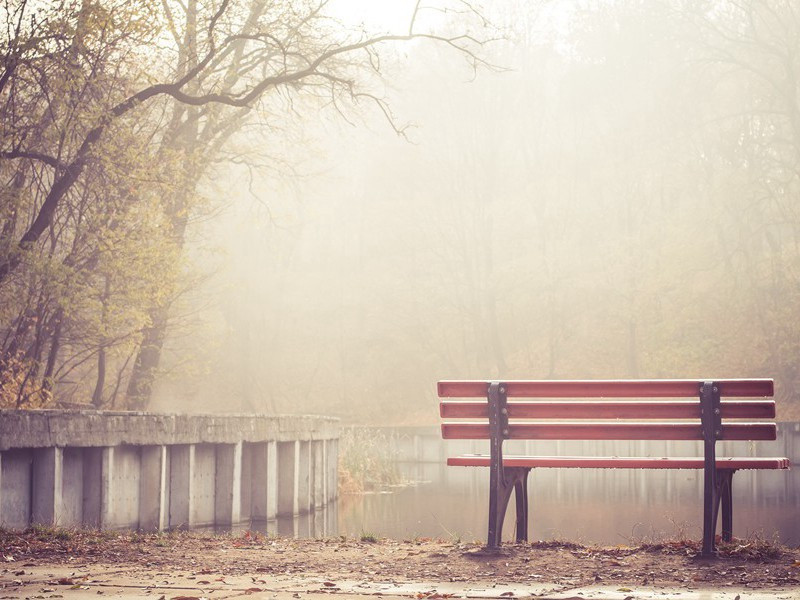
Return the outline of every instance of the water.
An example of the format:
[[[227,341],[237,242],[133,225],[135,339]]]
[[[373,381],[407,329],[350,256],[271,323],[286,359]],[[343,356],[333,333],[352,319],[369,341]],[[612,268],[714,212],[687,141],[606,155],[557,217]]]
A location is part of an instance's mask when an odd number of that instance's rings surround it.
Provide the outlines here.
[[[627,544],[676,538],[700,539],[702,535],[702,474],[689,471],[579,470],[535,470],[529,480],[529,539],[564,539],[586,543]],[[467,541],[485,541],[488,509],[488,469],[452,467],[426,469],[427,481],[386,494],[344,497],[338,502],[339,533],[355,536],[366,533],[401,539],[427,537]],[[800,546],[800,503],[796,492],[800,487],[798,471],[755,474],[738,473],[734,478],[734,536],[756,535],[772,540],[777,535],[781,542]],[[504,540],[513,540],[514,508],[512,497],[504,529]]]
[[[391,447],[389,454],[405,479],[414,484],[377,493],[344,497],[324,510],[309,515],[253,526],[260,530],[283,535],[309,537],[374,535],[399,539],[428,538],[469,541],[485,541],[488,515],[488,468],[446,467],[445,457],[467,452],[485,452],[485,442],[444,442],[435,429],[407,430],[393,429],[374,434]],[[577,469],[536,469],[529,475],[529,539],[564,539],[586,543],[627,544],[676,538],[700,539],[702,535],[702,471]],[[800,467],[787,471],[737,471],[733,483],[734,536],[740,537],[756,536],[800,547]],[[657,456],[702,455],[699,445],[683,442],[508,442],[506,452],[548,455]],[[800,423],[781,424],[777,442],[718,444],[718,455],[786,456],[800,465]],[[506,517],[503,540],[513,540],[514,506],[513,497]]]

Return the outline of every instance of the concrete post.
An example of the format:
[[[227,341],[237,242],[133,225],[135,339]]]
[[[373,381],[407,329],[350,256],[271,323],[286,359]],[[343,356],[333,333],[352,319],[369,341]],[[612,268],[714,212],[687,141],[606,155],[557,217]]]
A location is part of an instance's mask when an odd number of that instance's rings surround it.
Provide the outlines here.
[[[114,484],[114,447],[105,447],[101,449],[100,490],[100,512],[99,519],[101,529],[109,529],[115,527],[114,512],[114,497],[115,493]]]
[[[325,495],[325,482],[326,468],[324,458],[324,441],[320,440],[311,441],[312,453],[313,491],[312,500],[313,509],[317,509],[323,507],[327,502]]]
[[[257,453],[259,444],[245,443],[242,448],[240,486],[239,485],[241,499],[240,506],[240,517],[239,521],[243,523],[249,523],[257,517],[253,517],[253,501],[257,491],[255,484],[255,479],[253,473],[253,465],[255,454]],[[264,520],[263,516],[257,518]]]
[[[276,519],[278,512],[278,443],[275,441],[271,441],[266,444],[268,448],[267,453],[267,505],[266,518],[269,520]]]
[[[38,448],[33,451],[32,490],[31,522],[46,525],[57,525],[61,523],[63,501],[62,503],[63,471],[63,449],[59,447],[52,447],[48,448]]]
[[[330,452],[328,440],[321,440],[322,447],[323,461],[323,474],[322,478],[323,484],[323,495],[326,506],[330,502],[329,481],[328,473],[330,461]]]
[[[215,495],[215,521],[216,525],[228,526],[239,523],[241,519],[242,457],[242,441],[235,444],[220,444],[216,448]]]
[[[251,496],[251,519],[258,520],[268,520],[268,500],[271,489],[269,483],[269,443],[257,443],[250,446],[250,468],[249,472]],[[243,472],[243,480],[247,475]]]
[[[159,446],[145,446],[141,448],[141,464],[139,518],[139,527],[144,530],[155,531],[164,530],[168,525],[167,484],[167,470],[168,454],[166,445]]]
[[[310,512],[312,498],[311,445],[310,441],[298,441],[298,453],[296,477],[297,502],[295,514],[304,514]]]
[[[195,447],[192,443],[187,445],[176,445],[169,448],[170,471],[169,484],[169,513],[168,520],[170,528],[192,528],[194,515],[193,504],[193,491]]]
[[[290,442],[277,442],[278,491],[277,506],[277,516],[291,516],[296,514],[296,479],[297,447],[298,443],[294,441]]]
[[[335,500],[338,495],[338,440],[334,439],[326,440],[326,450],[327,454],[326,467],[327,490],[329,502]]]

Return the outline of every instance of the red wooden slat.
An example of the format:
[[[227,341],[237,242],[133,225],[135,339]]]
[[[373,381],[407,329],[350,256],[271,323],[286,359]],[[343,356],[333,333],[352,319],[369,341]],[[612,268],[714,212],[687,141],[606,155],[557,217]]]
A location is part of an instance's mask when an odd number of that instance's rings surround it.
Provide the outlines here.
[[[675,457],[671,458],[635,457],[551,457],[512,456],[503,458],[505,467],[554,468],[623,468],[646,469],[704,469],[704,459],[700,457]],[[716,459],[717,469],[789,469],[790,459],[774,457],[758,457],[732,458],[720,457]],[[454,466],[489,467],[491,458],[486,455],[464,455],[447,459],[447,465]]]
[[[509,439],[597,440],[601,439],[614,440],[703,440],[700,424],[691,423],[603,422],[599,423],[593,422],[571,423],[544,422],[546,423],[517,423],[509,426]],[[721,440],[776,440],[777,432],[775,423],[736,423],[723,425]],[[489,423],[443,423],[441,427],[443,439],[489,439]]]
[[[573,419],[588,418],[593,419],[604,418],[627,419],[700,419],[700,401],[672,401],[651,400],[642,402],[626,401],[617,402],[609,401],[508,401],[508,414],[510,419],[543,419],[550,418]],[[775,403],[771,400],[738,400],[721,402],[722,418],[775,418]],[[444,400],[440,402],[441,418],[488,418],[488,405],[486,401],[456,401]]]
[[[607,397],[611,398],[662,397],[697,397],[702,380],[674,380],[553,380],[507,381],[507,397],[586,398]],[[774,393],[774,384],[772,379],[725,379],[716,381],[720,388],[720,394],[724,397],[771,397]],[[488,381],[439,381],[438,386],[438,397],[449,397],[476,398],[487,396]]]

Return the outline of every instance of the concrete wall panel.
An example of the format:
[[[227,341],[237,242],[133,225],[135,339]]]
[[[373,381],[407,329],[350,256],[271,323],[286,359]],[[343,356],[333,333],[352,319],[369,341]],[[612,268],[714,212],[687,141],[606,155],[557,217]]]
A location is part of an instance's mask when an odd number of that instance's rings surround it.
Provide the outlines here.
[[[83,499],[84,495],[83,474],[84,459],[83,448],[65,448],[63,452],[62,469],[62,507],[61,518],[57,525],[68,527],[80,526],[83,522]]]
[[[194,499],[192,508],[194,512],[191,518],[193,526],[206,526],[213,525],[215,521],[216,464],[216,447],[211,444],[197,444],[195,448],[195,460],[193,476],[193,492]]]
[[[242,458],[243,444],[221,444],[216,447],[214,518],[213,524],[227,526],[238,524],[241,518]]]
[[[61,522],[63,509],[62,485],[63,479],[63,449],[59,447],[37,448],[33,450],[32,476],[31,522],[46,525],[56,525]]]
[[[112,487],[114,499],[111,522],[113,528],[138,528],[139,524],[140,481],[141,471],[141,447],[135,446],[119,446],[115,448],[113,463]]]
[[[168,477],[169,485],[167,504],[169,508],[168,513],[168,523],[170,528],[187,528],[193,526],[194,505],[193,475],[195,460],[195,445],[177,445],[169,447],[169,473]]]
[[[139,517],[139,527],[144,530],[155,531],[162,530],[167,527],[168,507],[167,493],[168,481],[167,467],[168,463],[168,454],[166,446],[143,446],[141,450],[141,461]]]
[[[25,449],[23,450],[12,450],[4,452],[0,464],[0,526],[22,530],[30,524],[31,508],[32,450]]]
[[[83,461],[82,474],[82,486],[83,490],[82,505],[82,517],[84,526],[94,528],[100,527],[102,495],[102,470],[103,448],[82,448]]]
[[[278,442],[277,447],[278,492],[277,497],[277,516],[289,516],[297,514],[297,504],[296,481],[297,469],[296,465],[297,461],[297,450],[298,442]]]

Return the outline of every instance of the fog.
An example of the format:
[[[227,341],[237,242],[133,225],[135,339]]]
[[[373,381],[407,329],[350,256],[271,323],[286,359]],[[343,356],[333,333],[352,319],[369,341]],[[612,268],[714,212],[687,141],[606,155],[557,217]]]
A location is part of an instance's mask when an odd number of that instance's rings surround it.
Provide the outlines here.
[[[473,71],[457,51],[421,41],[400,45],[383,55],[383,92],[396,126],[413,124],[401,137],[374,103],[340,106],[314,99],[291,108],[276,100],[268,132],[245,129],[231,145],[235,164],[221,162],[201,188],[207,204],[190,222],[187,291],[171,308],[171,325],[151,408],[172,411],[243,411],[335,414],[354,424],[436,424],[435,381],[450,378],[547,378],[776,377],[780,420],[800,419],[795,393],[798,382],[800,123],[800,16],[792,2],[559,2],[540,4],[509,0],[492,4],[489,16],[503,37],[480,48],[490,67]]]

